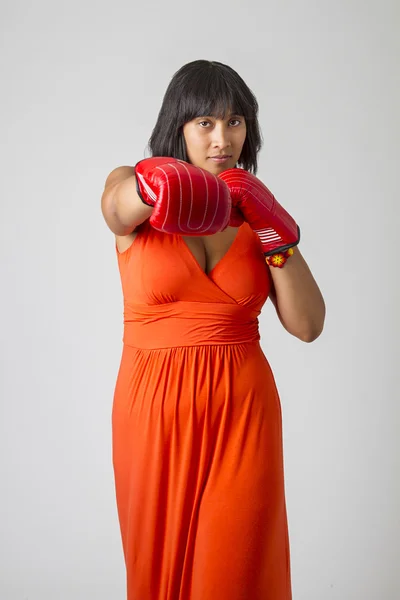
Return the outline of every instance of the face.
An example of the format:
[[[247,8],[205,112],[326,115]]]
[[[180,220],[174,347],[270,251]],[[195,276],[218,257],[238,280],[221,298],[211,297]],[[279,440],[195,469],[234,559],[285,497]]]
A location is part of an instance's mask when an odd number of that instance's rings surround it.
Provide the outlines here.
[[[242,149],[246,136],[246,125],[244,117],[239,115],[232,114],[221,120],[211,116],[204,116],[198,117],[186,123],[183,128],[183,133],[186,144],[188,157],[192,164],[217,175],[226,170],[235,167],[241,154]],[[219,159],[220,155],[224,157]]]

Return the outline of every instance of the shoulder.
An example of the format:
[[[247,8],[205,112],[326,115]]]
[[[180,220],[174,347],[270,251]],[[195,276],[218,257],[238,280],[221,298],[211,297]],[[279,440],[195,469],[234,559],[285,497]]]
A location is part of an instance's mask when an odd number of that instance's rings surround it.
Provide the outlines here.
[[[109,188],[122,181],[130,177],[134,176],[135,170],[133,166],[119,166],[111,171],[107,177],[105,183],[105,189]]]

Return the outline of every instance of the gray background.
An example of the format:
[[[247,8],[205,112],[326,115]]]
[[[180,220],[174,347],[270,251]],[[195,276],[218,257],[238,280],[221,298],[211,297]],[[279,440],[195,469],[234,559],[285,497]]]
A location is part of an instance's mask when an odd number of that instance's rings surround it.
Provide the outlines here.
[[[294,600],[395,600],[400,597],[399,554],[399,317],[399,250],[397,241],[399,225],[399,4],[395,1],[345,1],[187,2],[177,0],[163,3],[3,2],[1,6],[1,313],[1,493],[0,498],[1,600],[124,600],[125,576],[114,493],[111,454],[111,405],[122,346],[122,299],[113,238],[100,213],[100,199],[106,175],[114,168],[142,158],[167,85],[176,69],[198,57],[225,62],[237,70],[257,95],[265,143],[258,174],[302,227],[301,249],[326,299],[327,317],[324,334],[313,344],[304,344],[284,331],[269,301],[260,319],[263,348],[274,370],[283,408],[286,486],[290,533]]]

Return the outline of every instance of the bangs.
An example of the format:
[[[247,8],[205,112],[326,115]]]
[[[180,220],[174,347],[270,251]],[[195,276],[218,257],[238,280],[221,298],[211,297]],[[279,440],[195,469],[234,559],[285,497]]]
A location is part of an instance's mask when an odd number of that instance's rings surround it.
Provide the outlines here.
[[[244,116],[248,120],[254,118],[255,112],[255,107],[251,105],[246,97],[238,86],[229,81],[225,74],[217,70],[203,69],[199,69],[194,78],[192,77],[190,88],[181,96],[178,111],[178,119],[181,126],[195,118],[202,116],[212,116],[219,119],[224,119],[232,114]]]

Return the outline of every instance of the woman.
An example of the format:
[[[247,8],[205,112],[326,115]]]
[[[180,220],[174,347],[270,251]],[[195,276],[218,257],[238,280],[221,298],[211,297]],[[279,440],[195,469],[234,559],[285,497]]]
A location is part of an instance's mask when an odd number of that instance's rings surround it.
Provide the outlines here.
[[[299,227],[255,175],[261,142],[256,98],[238,74],[225,64],[200,60],[187,64],[175,74],[167,90],[149,145],[152,157],[132,167],[118,167],[108,176],[101,204],[104,218],[116,237],[116,246],[124,298],[124,344],[113,404],[113,456],[117,502],[127,574],[128,600],[290,600],[291,594],[289,542],[285,500],[280,401],[270,366],[260,347],[257,317],[269,296],[286,331],[306,342],[314,341],[324,328],[325,306],[320,291],[298,247]]]

